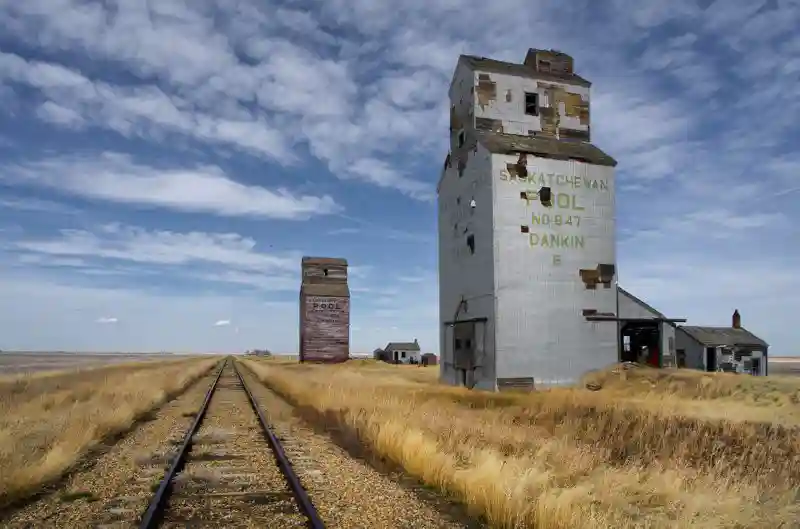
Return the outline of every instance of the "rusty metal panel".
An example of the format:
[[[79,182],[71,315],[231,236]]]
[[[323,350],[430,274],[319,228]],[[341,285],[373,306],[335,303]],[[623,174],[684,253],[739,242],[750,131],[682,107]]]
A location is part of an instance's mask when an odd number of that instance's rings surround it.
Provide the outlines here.
[[[349,297],[317,296],[301,294],[301,336],[300,361],[306,361],[335,363],[347,361],[349,357],[349,335],[350,325],[349,318],[350,302]]]
[[[497,378],[497,387],[499,391],[532,391],[535,386],[533,377],[518,377],[514,378]]]

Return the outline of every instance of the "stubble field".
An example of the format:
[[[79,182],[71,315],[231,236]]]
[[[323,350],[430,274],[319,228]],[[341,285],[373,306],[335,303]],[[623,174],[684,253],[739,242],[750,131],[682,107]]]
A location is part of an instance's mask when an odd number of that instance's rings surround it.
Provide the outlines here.
[[[0,376],[47,371],[54,371],[67,370],[137,361],[160,361],[179,357],[170,355],[123,353],[81,353],[59,352],[16,352],[2,351],[0,355]]]
[[[702,528],[771,528],[796,526],[800,511],[800,442],[797,435],[800,422],[800,378],[783,376],[763,377],[618,367],[586,378],[603,389],[557,389],[528,394],[490,394],[437,385],[438,369],[355,361],[343,366],[299,365],[275,359],[245,360],[257,376],[319,421],[345,430],[351,437],[421,481],[469,505],[472,512],[498,527],[571,528],[685,527]]]
[[[302,417],[334,432],[340,441],[357,445],[376,465],[397,467],[421,482],[468,506],[471,513],[496,527],[531,528],[758,528],[795,527],[800,516],[800,377],[776,375],[768,377],[618,367],[586,377],[599,391],[582,388],[545,390],[531,394],[475,392],[439,385],[437,367],[395,366],[362,359],[336,366],[300,365],[290,359],[240,358],[255,376],[294,405]],[[205,374],[222,359],[218,356],[132,362],[62,371],[0,376],[0,506],[29,495],[62,476],[113,434],[126,431],[138,419]],[[770,363],[771,372],[795,373],[793,361]]]
[[[220,361],[220,357],[192,357],[134,362],[124,357],[114,364],[80,368],[73,364],[73,369],[0,376],[0,496],[0,508],[38,491],[44,486],[56,480],[109,437],[125,432],[140,418],[198,379]]]

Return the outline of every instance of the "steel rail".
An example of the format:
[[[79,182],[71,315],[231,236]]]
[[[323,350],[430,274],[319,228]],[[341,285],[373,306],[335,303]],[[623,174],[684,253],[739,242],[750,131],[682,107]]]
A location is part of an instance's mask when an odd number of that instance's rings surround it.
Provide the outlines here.
[[[183,469],[192,447],[193,440],[203,421],[224,370],[230,362],[237,377],[248,398],[251,406],[258,418],[264,436],[286,481],[290,488],[301,511],[307,518],[309,529],[324,529],[325,526],[306,491],[302,485],[277,437],[272,431],[264,414],[234,361],[226,358],[207,392],[204,400],[182,442],[173,462],[162,480],[140,522],[139,529],[156,529],[163,519],[173,487],[175,478]]]
[[[324,529],[325,526],[305,489],[294,471],[288,458],[278,438],[272,431],[264,414],[238,368],[235,361],[233,364],[234,370],[249,399],[251,406],[258,417],[263,433],[273,452],[277,463],[287,482],[301,510],[309,520],[309,529]]]
[[[139,529],[156,529],[161,521],[170,495],[172,491],[175,476],[182,470],[185,465],[187,457],[191,450],[193,438],[197,432],[206,414],[211,399],[217,388],[221,375],[230,359],[226,358],[207,392],[204,400],[190,428],[187,432],[172,464],[165,475],[141,519]]]

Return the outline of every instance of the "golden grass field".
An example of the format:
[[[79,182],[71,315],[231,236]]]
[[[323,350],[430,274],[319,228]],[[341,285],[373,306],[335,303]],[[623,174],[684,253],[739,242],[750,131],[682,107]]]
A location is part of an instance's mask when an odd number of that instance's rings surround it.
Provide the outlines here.
[[[183,389],[208,371],[220,361],[219,357],[194,358],[134,362],[73,370],[0,376],[0,485],[0,507],[38,491],[43,485],[56,480],[107,437],[129,430],[137,418],[165,402],[170,395]]]
[[[248,359],[243,362],[263,381],[298,405],[316,412],[318,419],[341,426],[377,454],[396,463],[424,483],[464,502],[474,514],[482,516],[497,528],[759,528],[796,527],[800,518],[800,442],[798,438],[800,377],[763,377],[643,368],[609,370],[586,377],[603,387],[598,391],[562,388],[531,393],[487,393],[437,385],[437,367],[395,366],[366,360],[335,366],[304,365],[273,359]]]

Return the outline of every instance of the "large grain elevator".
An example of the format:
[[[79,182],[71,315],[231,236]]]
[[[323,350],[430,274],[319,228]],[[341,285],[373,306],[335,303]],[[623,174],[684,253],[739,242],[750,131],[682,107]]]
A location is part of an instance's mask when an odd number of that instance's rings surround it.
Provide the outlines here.
[[[573,384],[586,372],[618,361],[617,287],[615,233],[614,159],[590,142],[590,82],[573,72],[573,58],[559,51],[530,49],[522,64],[461,55],[450,86],[450,151],[445,160],[438,190],[441,380],[446,383],[490,390]]]
[[[301,362],[317,362],[334,363],[343,362],[349,359],[350,303],[350,295],[347,278],[347,260],[337,258],[303,257],[301,265],[302,271],[302,280],[300,294],[299,357]]]

